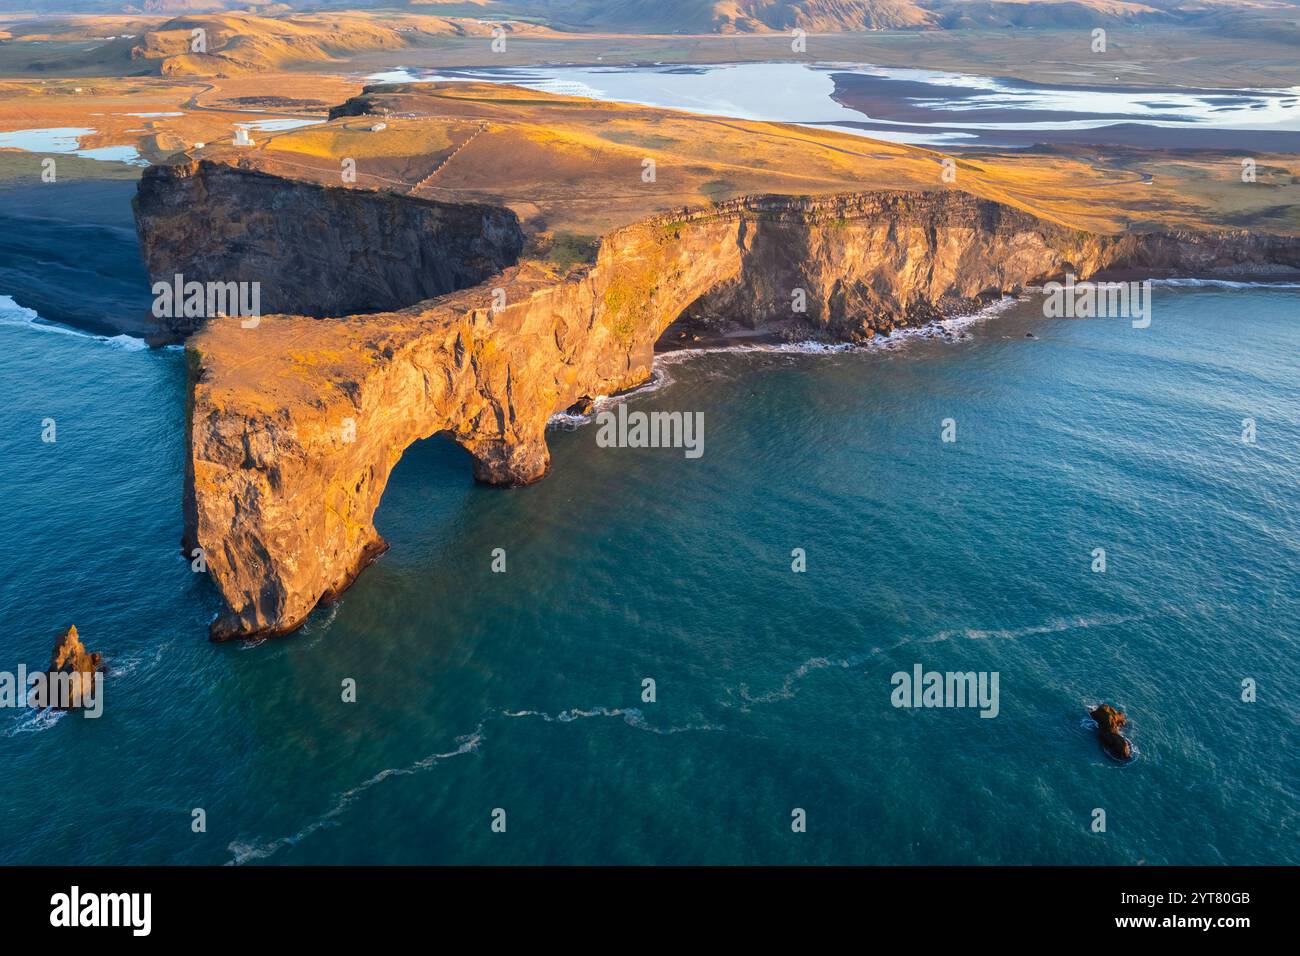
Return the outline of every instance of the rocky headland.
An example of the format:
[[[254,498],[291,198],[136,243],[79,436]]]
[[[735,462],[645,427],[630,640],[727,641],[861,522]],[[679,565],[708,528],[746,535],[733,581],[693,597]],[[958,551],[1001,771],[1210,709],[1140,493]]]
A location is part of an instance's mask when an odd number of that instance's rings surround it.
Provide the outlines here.
[[[446,431],[469,452],[477,480],[506,487],[540,480],[550,467],[545,431],[550,416],[583,400],[635,386],[651,377],[656,342],[672,322],[741,321],[754,328],[799,326],[810,336],[854,342],[971,309],[1068,271],[1082,279],[1111,268],[1147,275],[1270,276],[1300,272],[1300,240],[1289,237],[1179,231],[1105,234],[1070,227],[1008,204],[953,188],[755,195],[655,212],[601,234],[591,260],[560,268],[522,253],[536,229],[506,204],[426,198],[379,188],[349,188],[272,173],[235,160],[189,160],[145,172],[136,213],[149,269],[154,280],[259,281],[270,312],[252,326],[236,317],[168,322],[166,332],[187,337],[190,381],[184,539],[187,553],[199,547],[226,605],[209,632],[214,640],[282,634],[296,629],[319,603],[335,598],[386,545],[372,522],[389,474],[411,442]]]

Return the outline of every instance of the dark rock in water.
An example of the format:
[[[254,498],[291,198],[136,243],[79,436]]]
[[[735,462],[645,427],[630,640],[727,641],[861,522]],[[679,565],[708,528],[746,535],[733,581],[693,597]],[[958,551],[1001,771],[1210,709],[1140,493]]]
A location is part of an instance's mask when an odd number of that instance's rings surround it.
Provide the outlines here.
[[[157,331],[145,335],[144,340],[149,348],[155,349],[175,344],[183,344],[184,340],[184,336],[173,332]]]
[[[1115,759],[1125,761],[1132,759],[1132,744],[1121,732],[1127,721],[1126,715],[1108,704],[1102,704],[1090,713],[1091,718],[1097,723],[1098,736],[1104,750]]]
[[[1026,338],[1030,339],[1034,339],[1037,337],[1031,332],[1027,332],[1025,336]]]
[[[594,400],[588,396],[583,396],[566,409],[566,414],[586,416],[591,414],[594,410]]]
[[[51,657],[46,690],[44,695],[38,692],[32,702],[37,706],[63,710],[88,704],[97,692],[95,674],[107,671],[101,654],[88,652],[80,640],[76,627],[72,626],[57,638]],[[54,688],[66,686],[66,694],[61,691],[57,694]]]

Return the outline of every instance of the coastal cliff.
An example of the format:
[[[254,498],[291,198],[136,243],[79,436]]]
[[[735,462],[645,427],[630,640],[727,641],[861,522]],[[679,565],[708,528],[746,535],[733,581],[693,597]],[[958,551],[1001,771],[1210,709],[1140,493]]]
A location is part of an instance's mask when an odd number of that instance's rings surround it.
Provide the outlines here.
[[[594,261],[562,273],[533,261],[496,270],[470,289],[446,290],[510,258],[515,242],[508,210],[440,204],[378,192],[304,185],[233,167],[199,164],[174,172],[147,172],[138,209],[147,260],[155,279],[176,273],[227,279],[226,267],[261,281],[280,310],[249,329],[233,318],[212,318],[188,340],[191,391],[185,504],[186,548],[199,547],[227,606],[210,627],[213,640],[286,633],[298,627],[317,604],[335,598],[385,546],[372,521],[391,470],[412,441],[446,431],[470,453],[478,481],[512,486],[542,479],[550,465],[544,430],[550,416],[582,399],[624,390],[650,378],[655,343],[674,320],[730,318],[758,328],[800,325],[807,334],[854,341],[971,308],[1068,270],[1083,278],[1101,269],[1132,264],[1175,269],[1189,255],[1207,269],[1241,260],[1236,241],[1103,236],[1065,228],[1006,205],[953,190],[861,193],[819,197],[761,196],[655,216],[604,235]],[[254,224],[238,236],[238,253],[174,210],[199,194],[211,205],[205,216]],[[378,293],[361,314],[316,319],[338,300],[360,313],[353,280]],[[1294,239],[1271,251],[1278,269],[1300,265]],[[292,249],[307,231],[316,233],[308,270]],[[293,217],[260,214],[278,203],[319,224],[309,231]],[[442,251],[463,265],[440,273]],[[417,234],[390,234],[381,221]]]
[[[222,163],[190,161],[150,167],[141,179],[134,204],[146,266],[153,281],[171,282],[178,273],[188,282],[258,282],[263,312],[290,312],[318,317],[394,309],[476,284],[517,261],[524,237],[514,212],[482,203],[445,203],[387,192],[333,188]],[[177,316],[162,320],[162,332],[185,335],[200,327],[202,318]]]

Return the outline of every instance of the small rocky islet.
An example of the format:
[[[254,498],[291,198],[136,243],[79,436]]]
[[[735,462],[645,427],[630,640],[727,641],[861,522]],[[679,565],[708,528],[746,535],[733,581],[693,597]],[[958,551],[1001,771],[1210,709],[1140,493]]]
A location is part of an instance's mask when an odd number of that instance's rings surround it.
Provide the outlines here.
[[[1104,703],[1090,711],[1089,715],[1096,724],[1098,737],[1103,749],[1110,757],[1126,763],[1133,758],[1132,742],[1122,733],[1123,729],[1128,723],[1126,714],[1109,704]]]

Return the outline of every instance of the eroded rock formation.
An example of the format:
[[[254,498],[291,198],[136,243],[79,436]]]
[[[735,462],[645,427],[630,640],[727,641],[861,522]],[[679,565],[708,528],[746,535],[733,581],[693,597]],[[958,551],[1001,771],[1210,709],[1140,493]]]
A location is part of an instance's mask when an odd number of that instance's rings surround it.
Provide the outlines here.
[[[102,654],[88,652],[81,641],[75,626],[71,626],[56,639],[46,679],[34,695],[33,702],[38,708],[48,706],[58,709],[69,709],[91,703],[96,692],[95,679],[97,673],[105,671]]]
[[[1116,760],[1126,761],[1132,758],[1132,744],[1121,731],[1127,723],[1126,715],[1108,704],[1103,704],[1090,712],[1090,716],[1097,724],[1098,737],[1104,750]]]
[[[191,395],[185,505],[187,548],[200,547],[227,606],[210,628],[214,640],[284,633],[298,627],[317,604],[340,593],[385,546],[372,521],[392,468],[412,441],[446,430],[473,455],[475,478],[497,485],[526,484],[544,476],[550,464],[544,431],[549,416],[583,398],[631,387],[650,377],[655,341],[678,316],[742,318],[756,326],[797,321],[813,332],[851,341],[968,308],[1067,270],[1080,277],[1125,262],[1174,269],[1191,248],[1203,263],[1239,261],[1233,242],[1101,236],[1063,228],[1008,206],[955,191],[882,192],[820,197],[759,196],[652,218],[605,235],[594,263],[561,276],[534,263],[495,270],[518,253],[510,213],[477,205],[460,208],[381,193],[281,182],[266,174],[206,163],[146,174],[138,209],[148,265],[155,279],[173,275],[257,278],[284,314],[265,316],[254,329],[228,318],[212,320],[189,340]],[[399,310],[318,320],[309,315],[358,309],[365,295]],[[1300,265],[1294,240],[1273,252]],[[196,225],[190,203],[217,203]]]

